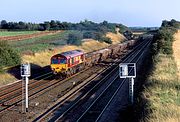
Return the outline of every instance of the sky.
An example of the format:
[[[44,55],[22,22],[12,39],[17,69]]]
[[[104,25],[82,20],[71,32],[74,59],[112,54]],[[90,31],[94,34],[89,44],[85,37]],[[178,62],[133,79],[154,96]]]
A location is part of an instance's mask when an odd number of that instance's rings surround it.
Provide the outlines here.
[[[0,20],[14,21],[34,22],[38,23],[41,22],[53,20],[58,20],[62,22],[64,21],[71,22],[79,22],[86,19],[92,21],[97,22],[101,22],[105,20],[109,22],[120,23],[130,27],[134,26],[138,26],[151,27],[160,26],[163,20],[169,20],[173,19],[180,20],[180,0],[0,0]]]

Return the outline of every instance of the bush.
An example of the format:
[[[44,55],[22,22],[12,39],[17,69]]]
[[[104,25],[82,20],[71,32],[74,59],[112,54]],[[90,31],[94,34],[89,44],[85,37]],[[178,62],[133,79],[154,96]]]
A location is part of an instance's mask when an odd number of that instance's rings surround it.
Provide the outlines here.
[[[168,21],[164,20],[162,23],[162,24],[160,28],[157,33],[157,34],[154,39],[158,41],[156,41],[157,45],[156,46],[158,47],[153,47],[154,49],[152,50],[156,51],[156,54],[160,52],[161,53],[169,55],[173,54],[173,52],[172,45],[174,40],[173,35],[178,31],[176,30],[180,28],[180,22],[179,22],[175,20]]]
[[[82,44],[81,39],[82,41],[83,37],[82,33],[72,33],[68,35],[67,44],[69,44],[78,45],[78,46]]]
[[[0,61],[0,69],[2,70],[3,67],[11,66],[15,66],[20,64],[21,63],[21,59],[18,53],[16,52],[18,51],[13,50],[11,46],[8,45],[6,41],[0,41],[0,58],[1,56]]]
[[[112,44],[112,40],[110,38],[106,37],[101,37],[100,41],[103,42],[110,44]]]
[[[93,35],[94,33],[93,39],[98,40],[100,41],[103,36],[103,33],[99,32],[94,32]]]
[[[84,32],[83,34],[83,38],[93,38],[94,36],[93,32],[91,32],[87,31],[89,32]]]
[[[164,54],[172,54],[173,52],[172,46],[173,40],[174,42],[173,36],[176,31],[175,28],[163,27],[164,28],[160,28],[159,32],[158,30],[157,39],[157,43],[158,51]]]

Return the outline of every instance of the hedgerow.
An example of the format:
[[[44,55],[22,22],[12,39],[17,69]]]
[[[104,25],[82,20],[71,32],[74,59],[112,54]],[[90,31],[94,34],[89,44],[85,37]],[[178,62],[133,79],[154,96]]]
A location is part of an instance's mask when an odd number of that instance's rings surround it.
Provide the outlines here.
[[[171,22],[163,21],[161,28],[158,31],[154,39],[156,40],[155,44],[153,45],[157,47],[153,47],[154,50],[157,54],[158,52],[163,54],[172,55],[173,53],[172,45],[174,40],[173,35],[176,33],[178,28],[180,27],[178,26],[171,26],[174,25],[180,25],[179,22],[177,22],[173,20],[169,21]]]

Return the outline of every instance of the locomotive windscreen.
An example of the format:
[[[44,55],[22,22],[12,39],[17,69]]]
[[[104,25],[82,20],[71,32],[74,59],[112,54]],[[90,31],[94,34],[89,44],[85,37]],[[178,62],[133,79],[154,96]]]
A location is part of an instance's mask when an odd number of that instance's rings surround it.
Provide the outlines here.
[[[66,63],[66,59],[60,59],[60,64],[65,64]]]
[[[53,59],[52,57],[51,63],[54,64],[65,64],[66,63],[66,59],[58,57],[54,57]]]
[[[51,61],[52,64],[58,64],[59,62],[57,58],[53,58]]]

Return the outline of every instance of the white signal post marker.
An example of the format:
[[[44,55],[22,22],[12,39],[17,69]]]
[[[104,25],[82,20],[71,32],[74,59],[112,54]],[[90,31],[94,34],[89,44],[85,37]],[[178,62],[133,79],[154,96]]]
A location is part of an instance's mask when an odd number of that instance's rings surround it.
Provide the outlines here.
[[[29,78],[31,74],[30,69],[30,64],[28,63],[24,64],[22,64],[21,67],[21,74],[22,80],[25,76],[25,112],[28,112],[28,83],[29,81],[28,76]],[[24,82],[24,80],[21,81]]]
[[[119,66],[119,74],[120,78],[130,78],[129,81],[129,98],[132,104],[133,104],[134,100],[134,79],[136,76],[136,64],[134,63],[120,63]]]

